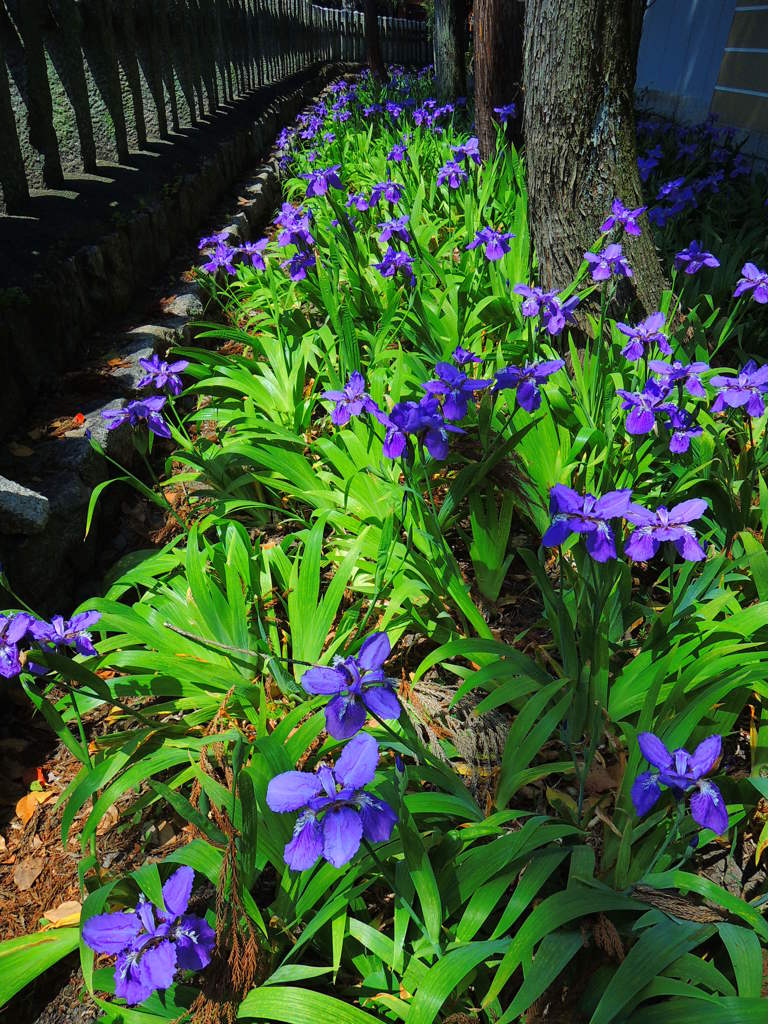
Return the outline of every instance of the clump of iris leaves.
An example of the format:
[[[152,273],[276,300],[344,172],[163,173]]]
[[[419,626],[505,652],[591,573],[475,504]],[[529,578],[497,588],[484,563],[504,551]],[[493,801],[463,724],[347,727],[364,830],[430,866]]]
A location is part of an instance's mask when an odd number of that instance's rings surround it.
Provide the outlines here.
[[[681,128],[647,116],[637,124],[647,210],[610,202],[576,279],[544,293],[528,232],[524,160],[504,138],[510,107],[500,109],[498,153],[480,166],[465,106],[436,104],[429,75],[395,69],[386,89],[367,78],[341,84],[281,137],[285,203],[264,240],[237,247],[223,234],[204,239],[201,278],[220,317],[202,332],[209,342],[148,363],[143,396],[109,423],[126,427],[163,478],[135,485],[161,506],[173,491],[177,533],[162,549],[133,554],[74,622],[3,619],[4,663],[83,766],[61,797],[63,842],[79,817],[84,896],[81,925],[45,931],[0,947],[0,990],[7,996],[79,944],[85,985],[107,1022],[183,1021],[227,994],[244,1020],[364,1022],[519,1021],[533,1004],[584,1022],[762,1022],[765,887],[768,616],[766,377],[761,365],[768,334],[766,183],[717,123]],[[97,828],[118,801],[125,826],[151,815],[186,825],[188,841],[123,878],[98,862]],[[658,309],[639,316],[622,298],[637,233],[652,233],[669,283]],[[469,764],[459,733],[481,733],[486,714],[503,723],[504,750],[493,763]],[[458,731],[424,719],[418,688],[428,683],[464,709]],[[82,716],[108,706],[112,729],[87,744]]]

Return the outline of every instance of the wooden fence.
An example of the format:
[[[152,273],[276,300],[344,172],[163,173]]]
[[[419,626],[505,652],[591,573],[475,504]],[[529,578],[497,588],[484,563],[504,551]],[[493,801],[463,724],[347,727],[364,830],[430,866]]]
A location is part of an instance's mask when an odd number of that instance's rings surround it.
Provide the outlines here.
[[[363,62],[365,58],[364,31],[364,16],[362,12],[322,7],[315,4],[313,11],[316,25],[321,32],[328,55],[323,59]],[[403,18],[379,17],[379,28],[384,62],[420,67],[432,62],[432,45],[428,36],[425,22]]]
[[[0,0],[0,185],[6,210],[24,205],[31,189],[65,188],[65,173],[95,173],[99,164],[121,162],[152,139],[173,141],[173,132],[193,125],[238,98],[320,61],[364,59],[362,14],[318,8],[308,0]],[[397,63],[422,64],[430,60],[424,24],[403,19],[380,18],[384,59]]]

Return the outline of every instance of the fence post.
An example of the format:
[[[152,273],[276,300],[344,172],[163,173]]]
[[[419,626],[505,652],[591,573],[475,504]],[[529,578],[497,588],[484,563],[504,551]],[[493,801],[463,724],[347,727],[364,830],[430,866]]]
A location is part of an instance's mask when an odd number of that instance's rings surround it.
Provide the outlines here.
[[[81,46],[82,21],[78,7],[73,0],[58,0],[56,35],[60,46],[60,59],[57,63],[57,69],[64,89],[73,108],[81,155],[82,168],[87,173],[96,173],[96,153],[87,84],[85,76]]]
[[[25,204],[29,199],[29,191],[23,159],[19,142],[16,123],[12,107],[2,40],[0,35],[0,149],[4,155],[0,162],[0,181],[6,208],[10,212]]]
[[[30,144],[41,154],[43,161],[43,179],[46,186],[56,188],[63,184],[63,175],[57,138],[53,123],[53,109],[43,44],[42,29],[43,10],[41,0],[20,0],[17,12],[19,27],[24,47],[24,56],[27,80],[27,115]]]

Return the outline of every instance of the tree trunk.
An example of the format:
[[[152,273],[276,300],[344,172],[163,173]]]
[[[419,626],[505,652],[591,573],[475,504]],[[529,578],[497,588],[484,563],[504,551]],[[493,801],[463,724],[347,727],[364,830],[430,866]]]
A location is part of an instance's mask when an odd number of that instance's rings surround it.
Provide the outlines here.
[[[388,76],[382,57],[378,21],[378,5],[377,0],[365,0],[364,12],[365,16],[365,42],[368,61],[373,74],[380,82],[385,82]]]
[[[538,257],[541,283],[547,288],[562,288],[573,279],[586,250],[593,245],[614,198],[620,198],[628,208],[643,205],[638,171],[633,106],[638,46],[644,0],[527,0],[525,22],[525,125],[530,231]],[[635,276],[630,280],[633,293],[645,310],[657,309],[664,283],[649,227],[637,238],[625,235],[622,242]]]
[[[481,156],[487,160],[495,151],[496,130],[494,109],[515,102],[518,108],[518,117],[509,124],[513,139],[518,142],[521,108],[521,100],[519,84],[522,77],[522,51],[523,3],[519,0],[475,0],[473,20],[474,51],[475,121]]]
[[[466,95],[466,79],[465,62],[466,40],[465,26],[466,16],[466,0],[435,0],[434,17],[434,58],[438,97],[442,103],[453,101],[458,97]]]

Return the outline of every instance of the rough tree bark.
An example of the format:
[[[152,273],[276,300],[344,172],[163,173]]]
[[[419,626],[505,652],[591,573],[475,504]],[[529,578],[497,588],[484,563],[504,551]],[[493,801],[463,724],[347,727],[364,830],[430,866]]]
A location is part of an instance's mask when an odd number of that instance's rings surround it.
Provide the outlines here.
[[[466,77],[465,62],[466,40],[465,24],[466,20],[466,0],[435,0],[434,15],[434,57],[438,97],[443,104],[466,94]]]
[[[527,0],[524,43],[525,128],[530,230],[539,261],[541,283],[547,288],[563,288],[574,276],[586,250],[594,243],[613,199],[619,197],[628,208],[643,205],[637,165],[633,103],[638,48],[644,0]],[[649,229],[638,238],[623,237],[624,248],[635,274],[630,285],[644,310],[657,309],[664,281]]]
[[[475,0],[473,17],[475,101],[475,123],[481,155],[485,160],[494,153],[496,133],[494,109],[514,101],[518,109],[517,117],[509,126],[514,142],[518,143],[521,109],[520,83],[522,78],[522,51],[523,3],[519,0]]]
[[[378,80],[383,82],[387,80],[387,73],[382,56],[378,22],[378,0],[365,0],[364,15],[364,33],[367,57],[372,73]]]

